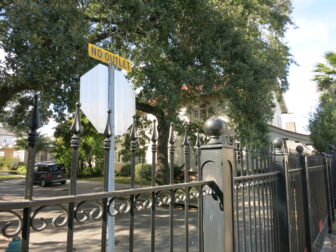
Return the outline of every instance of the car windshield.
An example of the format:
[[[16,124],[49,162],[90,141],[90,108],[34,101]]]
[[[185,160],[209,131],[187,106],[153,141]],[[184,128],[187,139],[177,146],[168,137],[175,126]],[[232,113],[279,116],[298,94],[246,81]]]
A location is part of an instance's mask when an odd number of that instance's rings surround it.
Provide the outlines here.
[[[49,166],[49,170],[52,171],[65,171],[65,169],[64,164],[54,164],[56,165]]]

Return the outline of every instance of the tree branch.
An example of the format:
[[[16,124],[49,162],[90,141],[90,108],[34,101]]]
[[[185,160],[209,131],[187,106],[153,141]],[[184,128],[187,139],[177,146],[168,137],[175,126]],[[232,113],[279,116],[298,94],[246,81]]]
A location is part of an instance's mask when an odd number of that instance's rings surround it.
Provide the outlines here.
[[[137,101],[136,102],[136,109],[137,109],[143,112],[147,113],[152,114],[157,117],[163,118],[164,117],[164,113],[163,110],[155,106],[151,105],[150,104]]]
[[[9,88],[5,86],[6,87],[0,87],[0,112],[12,98],[14,96],[18,93],[23,91],[34,90],[34,88],[29,85],[16,85],[16,86]]]

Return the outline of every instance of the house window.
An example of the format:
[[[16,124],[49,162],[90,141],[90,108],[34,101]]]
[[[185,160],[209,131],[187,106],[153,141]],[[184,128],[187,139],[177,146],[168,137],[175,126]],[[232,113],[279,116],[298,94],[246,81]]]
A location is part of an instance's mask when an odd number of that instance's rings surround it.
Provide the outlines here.
[[[4,151],[0,151],[0,157],[4,157],[4,153],[5,155]]]
[[[211,108],[207,103],[206,105],[205,103],[195,107],[194,110],[194,118],[197,120],[205,120],[209,118],[211,114]]]

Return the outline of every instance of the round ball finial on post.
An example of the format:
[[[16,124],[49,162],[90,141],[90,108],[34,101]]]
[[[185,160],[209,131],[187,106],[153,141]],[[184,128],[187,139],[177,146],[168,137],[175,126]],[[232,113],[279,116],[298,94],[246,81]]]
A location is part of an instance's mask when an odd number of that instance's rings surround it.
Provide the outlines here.
[[[298,153],[300,156],[302,154],[304,150],[303,146],[299,145],[296,147],[297,154]]]
[[[283,141],[281,138],[276,138],[272,141],[272,145],[274,149],[275,153],[282,153]]]
[[[205,132],[210,138],[209,142],[207,144],[211,145],[214,144],[222,144],[222,142],[220,138],[223,133],[224,133],[225,127],[225,122],[217,117],[215,116],[210,117],[212,118],[207,119],[204,125],[204,128]]]

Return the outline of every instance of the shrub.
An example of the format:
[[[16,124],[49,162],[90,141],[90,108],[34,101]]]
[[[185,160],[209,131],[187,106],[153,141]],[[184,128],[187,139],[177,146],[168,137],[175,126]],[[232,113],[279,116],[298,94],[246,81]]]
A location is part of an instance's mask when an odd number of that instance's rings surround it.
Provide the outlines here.
[[[19,159],[10,157],[0,157],[0,169],[4,169],[15,170],[19,167],[18,166],[20,163]]]
[[[130,176],[130,169],[131,165],[130,164],[126,164],[122,166],[119,173],[120,176],[128,176],[126,177]]]
[[[150,181],[151,179],[151,165],[149,164],[144,164],[140,163],[135,166],[135,177],[141,179],[139,178],[145,179]]]
[[[26,165],[22,164],[18,166],[17,170],[17,174],[23,175],[26,174],[27,169]]]

